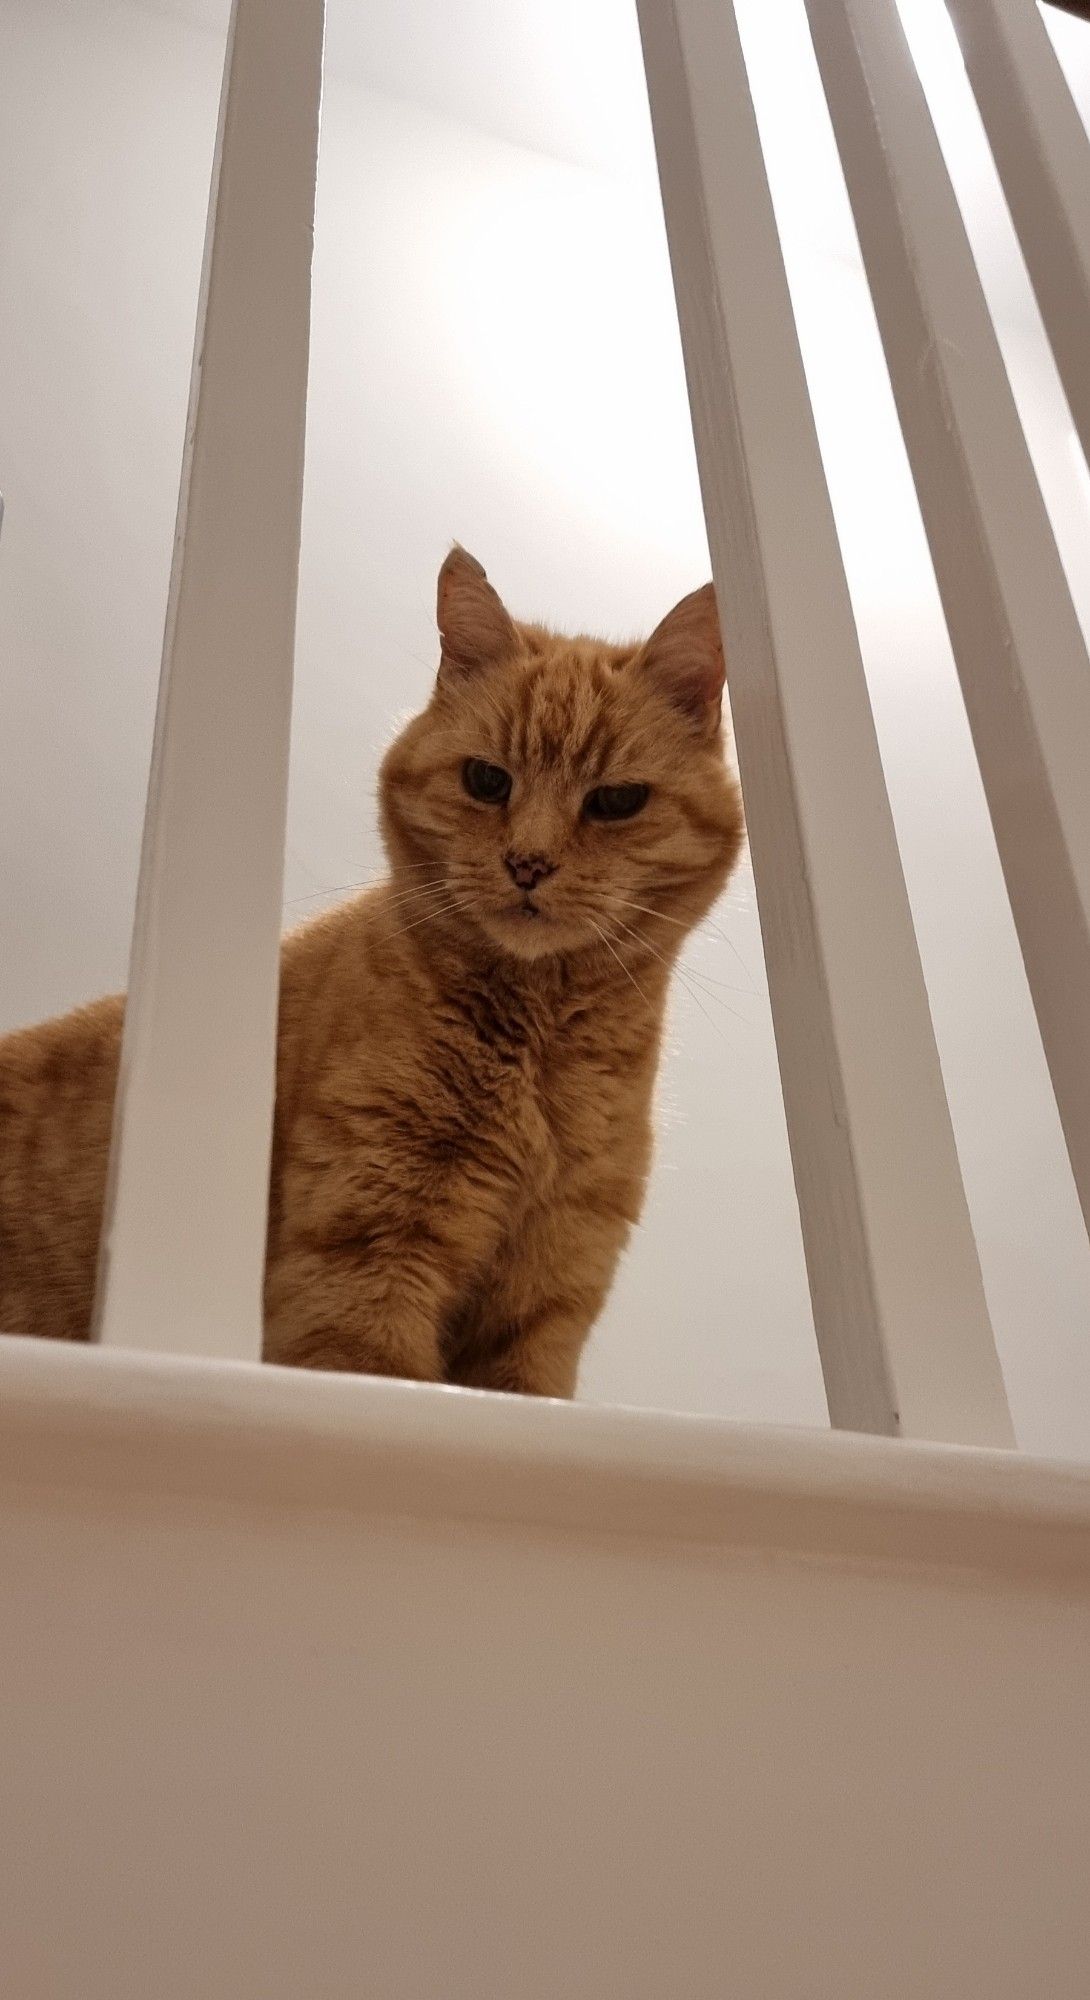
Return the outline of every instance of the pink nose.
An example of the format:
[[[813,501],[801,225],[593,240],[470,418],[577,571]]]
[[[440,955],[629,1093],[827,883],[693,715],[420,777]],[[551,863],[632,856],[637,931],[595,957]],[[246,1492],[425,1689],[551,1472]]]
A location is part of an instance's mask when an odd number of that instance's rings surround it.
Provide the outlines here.
[[[520,855],[509,853],[504,857],[505,867],[518,887],[530,892],[543,880],[555,872],[555,866],[540,854],[528,855]]]

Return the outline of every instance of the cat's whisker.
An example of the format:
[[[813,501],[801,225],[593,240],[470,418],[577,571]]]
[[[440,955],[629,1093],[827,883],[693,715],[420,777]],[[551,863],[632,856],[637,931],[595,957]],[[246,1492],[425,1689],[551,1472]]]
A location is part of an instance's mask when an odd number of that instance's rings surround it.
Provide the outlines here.
[[[630,937],[643,946],[671,972],[675,969],[678,963],[677,959],[671,960],[652,943],[644,934],[614,915],[614,923]]]
[[[615,901],[625,907],[636,910],[687,931],[693,928],[690,924],[647,906],[622,897],[615,897]]]
[[[454,886],[445,879],[401,890],[389,896],[388,901],[395,906],[426,896],[446,893]],[[387,885],[388,877],[366,886],[372,889],[384,889]]]
[[[695,926],[686,920],[676,919],[657,909],[621,898],[615,899],[628,907],[695,934],[700,932],[717,937],[731,946],[733,941],[711,920],[710,915],[703,918]]]
[[[433,896],[451,892],[456,886],[444,877],[442,880],[400,891],[389,898],[391,906],[399,906],[426,896]]]
[[[699,926],[694,927],[661,911],[621,897],[614,899],[623,906],[640,912],[687,931],[703,931],[717,937],[731,949],[739,965],[748,978],[751,976],[736,946],[727,933],[712,925],[705,918]]]
[[[751,986],[741,987],[708,974],[689,960],[678,961],[686,975],[706,986],[710,986],[737,996],[758,999],[763,997],[758,989]]]
[[[653,1004],[646,993],[620,955],[604,930],[591,917],[590,922],[592,927],[632,984],[637,992],[649,1007]]]
[[[718,1026],[704,1007],[700,996],[692,985],[688,976],[689,969],[682,966],[679,960],[671,961],[652,944],[643,934],[624,924],[618,916],[613,920],[634,939],[650,951],[671,972],[675,972],[683,985],[713,1027]],[[708,995],[736,1019],[744,1023],[744,1018],[717,995]]]
[[[341,890],[364,886],[370,881],[380,879],[392,879],[402,874],[427,870],[437,870],[445,867],[446,863],[437,860],[415,863],[399,863],[395,869],[387,862],[369,871],[357,881],[335,886],[325,890],[310,892],[315,895],[330,893],[337,893]]]
[[[395,938],[403,935],[420,925],[433,921],[443,916],[469,909],[472,905],[474,899],[470,898],[463,900],[454,900],[436,910],[430,910],[420,917],[394,931],[392,935]]]
[[[752,997],[768,997],[759,983],[754,980],[754,976],[733,939],[725,931],[717,930],[709,934],[726,945],[731,952],[739,968],[750,983],[747,989],[733,988],[730,990],[751,992]],[[700,927],[694,935],[700,936]],[[707,978],[712,978],[712,975],[702,975]],[[715,981],[725,985],[726,982]]]
[[[688,976],[710,985],[739,996],[758,999],[763,997],[759,989],[752,984],[741,987],[708,973],[688,959],[679,959],[678,963]],[[651,941],[638,931],[632,930],[632,935],[637,936],[652,950]]]
[[[380,878],[376,876],[347,884],[332,886],[326,889],[311,891],[284,901],[282,907],[285,913],[303,904],[310,903],[353,893],[371,886]]]
[[[283,905],[284,910],[289,910],[302,903],[353,893],[392,879],[391,871],[387,866],[353,882],[306,893],[286,900]],[[436,862],[405,864],[397,869],[397,874],[420,871],[429,869],[441,874],[445,872],[445,864]]]
[[[675,968],[683,986],[708,1021],[718,1032],[722,1032],[704,1005],[703,1000],[686,969],[679,965]],[[703,998],[710,999],[733,1018],[743,1025],[749,1025],[743,1015],[729,1005],[720,995],[706,992]]]

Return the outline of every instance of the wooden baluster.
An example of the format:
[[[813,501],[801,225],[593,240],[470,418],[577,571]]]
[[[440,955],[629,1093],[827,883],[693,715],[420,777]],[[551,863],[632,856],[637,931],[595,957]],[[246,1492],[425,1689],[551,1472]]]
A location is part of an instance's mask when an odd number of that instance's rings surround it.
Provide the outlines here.
[[[640,0],[641,27],[701,479],[720,611],[816,1330],[833,1422],[844,1427],[964,1442],[1011,1443],[1012,1431],[983,1292],[855,629],[806,384],[733,7],[728,0]]]
[[[989,140],[1084,454],[1090,462],[1090,143],[1035,0],[947,0],[959,33],[967,71]]]
[[[307,380],[313,226],[321,78],[324,0],[234,0],[220,110],[134,934],[130,983],[96,1302],[96,1338],[107,1344],[257,1359],[261,1351],[261,1305],[274,1074],[278,959]]]
[[[806,0],[813,38],[842,161],[1010,900],[1083,1213],[1090,1222],[1090,664],[956,199],[893,0]]]

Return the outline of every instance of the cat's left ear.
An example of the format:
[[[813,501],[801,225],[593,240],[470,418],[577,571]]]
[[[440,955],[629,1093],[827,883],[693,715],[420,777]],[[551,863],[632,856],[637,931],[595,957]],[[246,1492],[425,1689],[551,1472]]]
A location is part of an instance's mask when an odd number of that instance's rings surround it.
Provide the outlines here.
[[[720,725],[725,671],[724,655],[713,584],[709,583],[682,599],[656,628],[635,662],[701,735],[714,736]]]

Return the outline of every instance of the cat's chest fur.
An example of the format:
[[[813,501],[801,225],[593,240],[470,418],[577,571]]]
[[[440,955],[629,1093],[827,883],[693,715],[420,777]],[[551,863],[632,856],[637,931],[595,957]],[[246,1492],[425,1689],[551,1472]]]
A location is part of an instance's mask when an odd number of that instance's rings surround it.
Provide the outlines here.
[[[327,1365],[361,1365],[359,1342],[385,1327],[395,1298],[401,1330],[408,1310],[419,1349],[389,1372],[451,1371],[446,1379],[475,1380],[465,1372],[508,1327],[521,1323],[583,1262],[580,1296],[598,1297],[640,1206],[650,1153],[650,1099],[657,1055],[658,1015],[650,1004],[628,1004],[611,990],[565,991],[562,979],[522,985],[499,974],[440,982],[428,968],[416,976],[375,950],[349,981],[324,975],[287,992],[281,1015],[281,1055],[267,1290],[271,1353],[292,1353],[300,1316],[323,1321],[313,1338]],[[438,1337],[441,1362],[427,1344]]]
[[[469,1208],[483,1198],[491,1221],[475,1239],[475,1253],[461,1265],[443,1315],[441,1345],[446,1379],[474,1386],[512,1387],[523,1379],[509,1371],[527,1366],[527,1330],[567,1322],[574,1301],[588,1300],[578,1315],[588,1326],[606,1288],[629,1225],[638,1217],[650,1154],[649,1104],[654,1074],[657,1036],[646,1022],[636,1036],[605,1029],[605,1016],[577,1007],[505,1047],[483,1037],[478,1046],[482,1112],[461,1180],[462,1199]],[[540,1387],[563,1394],[571,1359],[556,1354]]]
[[[596,1160],[606,1167],[628,1128],[646,1118],[653,1054],[648,1037],[621,1036],[621,1046],[613,1049],[604,1018],[596,1018],[593,1005],[568,1004],[499,1019],[492,1003],[459,1048],[460,1064],[452,1062],[452,1052],[441,1028],[436,1036],[436,1072],[457,1090],[459,1074],[474,1077],[471,1154],[482,1162],[489,1148],[497,1147],[510,1172],[512,1196],[532,1204],[562,1192],[572,1170],[586,1171]]]

